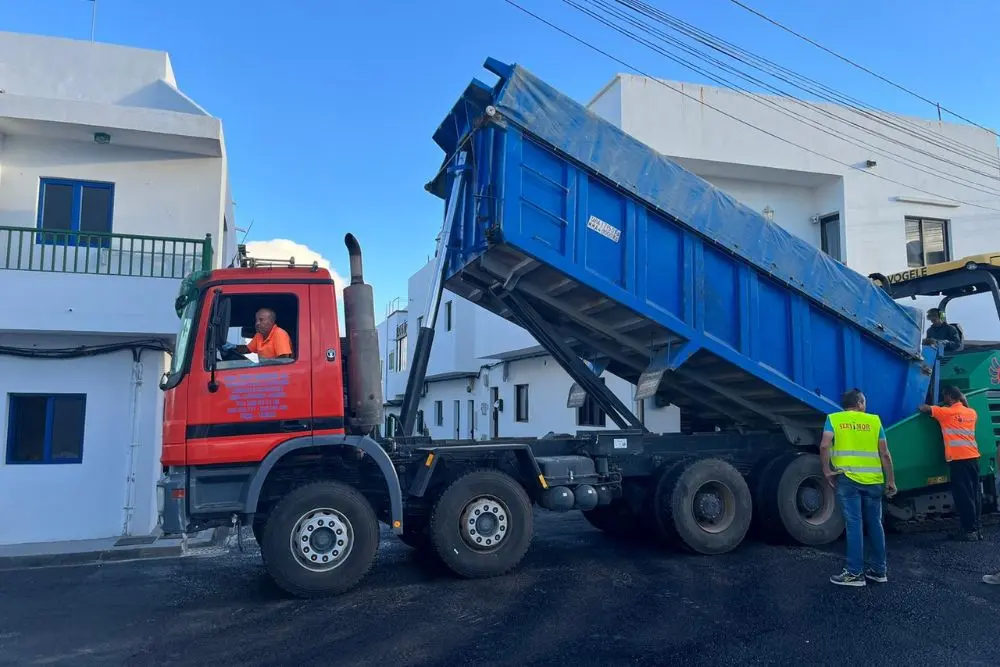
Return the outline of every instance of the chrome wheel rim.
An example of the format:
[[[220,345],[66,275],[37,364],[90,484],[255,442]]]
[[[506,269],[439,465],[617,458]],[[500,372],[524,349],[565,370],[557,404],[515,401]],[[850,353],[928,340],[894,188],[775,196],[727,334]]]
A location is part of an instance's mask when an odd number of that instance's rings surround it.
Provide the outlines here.
[[[332,508],[317,508],[304,513],[296,522],[290,536],[290,549],[297,562],[306,569],[315,572],[327,572],[340,566],[350,555],[354,542],[353,527],[344,514]]]

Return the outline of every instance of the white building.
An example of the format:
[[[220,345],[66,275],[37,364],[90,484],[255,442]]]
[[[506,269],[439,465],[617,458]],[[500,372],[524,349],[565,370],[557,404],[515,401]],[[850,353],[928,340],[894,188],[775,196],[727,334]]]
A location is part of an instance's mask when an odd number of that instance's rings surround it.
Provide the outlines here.
[[[178,321],[172,306],[182,277],[195,269],[228,264],[235,250],[234,223],[222,124],[180,91],[167,53],[56,38],[0,33],[0,290],[4,295],[0,326],[0,503],[0,545],[150,534],[156,527],[155,481],[159,475],[162,396],[157,384],[168,357],[155,343],[172,344]],[[40,358],[39,351],[65,349],[60,358]],[[154,350],[136,346],[147,341]]]
[[[805,103],[786,98],[750,96],[720,88],[620,74],[604,87],[589,104],[591,110],[864,275],[874,272],[888,274],[927,264],[1000,249],[1000,154],[994,133],[970,126],[891,115],[862,115],[843,107]],[[591,403],[579,410],[565,407],[571,380],[525,331],[446,291],[437,325],[425,392],[420,404],[424,423],[434,437],[474,437],[539,435],[599,426],[616,427]],[[396,415],[431,279],[431,263],[409,279],[408,308],[396,310],[380,326],[387,411]],[[949,320],[961,322],[968,339],[1000,339],[1000,324],[988,295],[955,300],[948,308]],[[654,432],[676,431],[680,419],[676,408],[634,404],[634,386],[606,373],[606,381]],[[917,300],[920,307],[936,305],[935,301]]]

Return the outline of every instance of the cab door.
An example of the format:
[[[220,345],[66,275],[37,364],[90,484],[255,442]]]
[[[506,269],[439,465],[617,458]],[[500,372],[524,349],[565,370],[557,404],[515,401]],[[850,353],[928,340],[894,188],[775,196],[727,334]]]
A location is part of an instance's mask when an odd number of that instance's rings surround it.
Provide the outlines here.
[[[197,347],[193,350],[188,396],[187,465],[252,462],[260,461],[277,445],[291,437],[312,435],[313,425],[311,398],[311,335],[308,285],[283,285],[277,290],[274,285],[234,284],[209,289],[204,300],[198,326]],[[225,342],[245,344],[253,334],[256,312],[262,308],[274,310],[277,326],[288,332],[292,345],[292,359],[260,359],[253,355],[219,354],[213,375],[208,363],[210,325],[215,321],[217,349]],[[220,320],[220,312],[227,315]]]

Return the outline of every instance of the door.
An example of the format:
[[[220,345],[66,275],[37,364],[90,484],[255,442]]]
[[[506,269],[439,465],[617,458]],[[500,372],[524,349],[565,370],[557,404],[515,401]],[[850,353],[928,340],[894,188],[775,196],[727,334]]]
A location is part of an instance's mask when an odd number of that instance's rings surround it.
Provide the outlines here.
[[[469,399],[467,406],[467,415],[469,439],[475,440],[475,400]]]
[[[490,405],[491,413],[491,420],[490,437],[495,439],[499,437],[499,388],[493,386],[490,393],[491,397]]]
[[[453,405],[454,423],[454,439],[459,440],[461,439],[461,427],[460,423],[461,405],[461,400],[455,400]]]
[[[186,432],[188,465],[260,461],[278,443],[291,437],[312,434],[313,418],[311,401],[310,322],[308,285],[287,285],[279,292],[264,291],[264,286],[235,284],[212,290],[203,302],[198,327],[200,344],[192,351]],[[253,331],[256,314],[262,308],[273,310],[276,325],[288,332],[293,353],[291,359],[260,359],[255,354],[240,355],[233,352],[225,354],[216,366],[214,392],[210,386],[213,377],[207,369],[207,328],[216,309],[221,309],[224,301],[229,303],[229,320],[220,322],[219,342],[245,343]]]
[[[842,262],[843,258],[841,250],[841,234],[839,213],[834,213],[820,218],[821,250],[834,259]]]

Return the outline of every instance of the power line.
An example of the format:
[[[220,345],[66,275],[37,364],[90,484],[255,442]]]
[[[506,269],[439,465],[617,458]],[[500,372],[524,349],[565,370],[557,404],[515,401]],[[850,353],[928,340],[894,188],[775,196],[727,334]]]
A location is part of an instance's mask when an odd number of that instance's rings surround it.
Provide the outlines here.
[[[1000,158],[975,147],[933,131],[917,123],[899,116],[885,117],[881,111],[859,100],[756,54],[683,21],[640,0],[614,0],[617,4],[626,6],[638,13],[659,22],[720,53],[822,99],[854,111],[862,116],[943,149],[948,150],[992,169],[1000,171]],[[965,165],[951,162],[951,164],[993,179],[998,177],[994,174],[985,174]],[[889,140],[904,146],[910,146],[895,139]],[[924,152],[937,160],[941,157]],[[873,130],[862,127],[865,131],[876,134]],[[798,83],[790,79],[805,82]]]
[[[594,45],[514,2],[514,0],[502,0],[510,5],[579,43],[633,71],[679,94],[719,113],[731,119],[787,144],[850,169],[857,169],[852,165],[814,150],[766,130],[695,97],[674,86],[651,75],[625,61]],[[858,170],[862,173],[934,197],[973,207],[999,212],[999,209],[945,196],[910,185],[868,170]]]
[[[990,195],[996,198],[1000,197],[1000,191],[989,189],[984,185],[959,176],[952,176],[936,170],[931,166],[908,158],[860,139],[854,140],[826,124],[807,118],[788,109],[775,102],[735,84],[723,77],[718,76],[681,57],[675,55],[570,0],[563,1],[605,25],[663,55],[669,59],[763,105],[833,137],[855,146],[898,158],[900,163],[912,169],[949,182]],[[662,32],[647,26],[620,11],[607,7],[603,0],[584,0],[595,4],[604,5],[608,12],[622,18],[648,33],[658,33],[663,40],[704,61],[710,62],[744,79],[758,84],[786,97],[791,102],[820,113],[837,121],[859,128],[883,139],[963,169],[961,164],[917,148],[881,133],[870,130],[859,124],[842,118],[829,111],[790,96],[784,91],[725,63],[705,54]],[[990,174],[976,170],[970,170],[992,180],[1000,180]]]
[[[738,0],[728,0],[733,4],[753,14],[779,28],[803,40],[837,58],[906,93],[956,117],[986,131],[996,134],[994,130],[983,126],[968,118],[935,102],[924,96],[848,58],[817,42]]]

